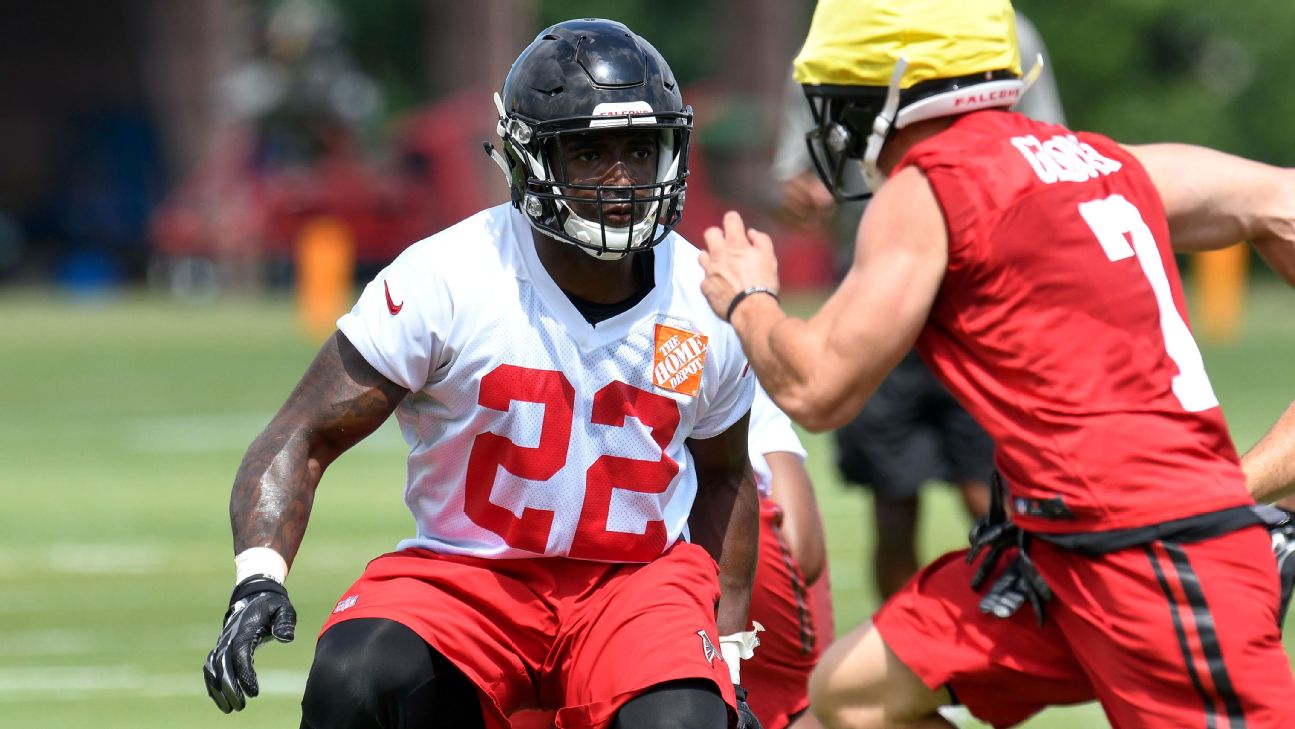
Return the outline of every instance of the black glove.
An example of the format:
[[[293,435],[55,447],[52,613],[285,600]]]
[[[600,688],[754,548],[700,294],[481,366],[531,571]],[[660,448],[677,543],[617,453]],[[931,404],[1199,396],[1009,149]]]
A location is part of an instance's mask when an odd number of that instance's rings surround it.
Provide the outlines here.
[[[969,539],[971,547],[966,556],[967,563],[972,564],[981,553],[985,553],[984,559],[972,577],[971,585],[972,591],[978,591],[986,578],[992,573],[1004,552],[1019,545],[1022,533],[1014,523],[1004,520],[999,521],[990,515],[976,521],[971,528]]]
[[[978,591],[984,581],[995,568],[1002,554],[1009,549],[1021,545],[1022,534],[1017,526],[1009,520],[1004,504],[1005,487],[997,470],[991,474],[990,485],[990,505],[985,515],[973,523],[968,537],[970,545],[966,558],[968,564],[972,563],[984,552],[985,558],[972,577],[971,585],[972,591]]]
[[[1003,572],[980,601],[979,608],[982,612],[1004,620],[1015,614],[1020,607],[1028,601],[1035,613],[1038,624],[1042,627],[1044,620],[1044,604],[1053,597],[1051,590],[1025,553],[1022,550]]]
[[[735,685],[734,688],[736,697],[738,718],[737,723],[737,729],[762,729],[760,722],[755,716],[747,701],[747,691],[739,685]]]
[[[259,689],[253,665],[253,653],[256,647],[272,637],[281,642],[291,642],[295,636],[296,614],[283,585],[265,576],[257,575],[245,580],[235,587],[217,644],[208,656],[202,671],[209,695],[223,713],[241,710],[246,706],[246,697],[257,697]]]

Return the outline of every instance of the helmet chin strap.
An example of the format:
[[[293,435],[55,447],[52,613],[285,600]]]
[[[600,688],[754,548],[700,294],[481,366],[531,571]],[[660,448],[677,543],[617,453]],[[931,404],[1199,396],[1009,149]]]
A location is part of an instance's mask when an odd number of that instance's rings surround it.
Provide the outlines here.
[[[900,57],[896,62],[889,85],[885,102],[881,111],[873,120],[872,131],[867,140],[864,157],[861,161],[864,179],[870,191],[875,193],[885,181],[886,177],[877,166],[880,151],[893,127],[898,111],[900,92],[900,84],[908,64],[906,58]]]

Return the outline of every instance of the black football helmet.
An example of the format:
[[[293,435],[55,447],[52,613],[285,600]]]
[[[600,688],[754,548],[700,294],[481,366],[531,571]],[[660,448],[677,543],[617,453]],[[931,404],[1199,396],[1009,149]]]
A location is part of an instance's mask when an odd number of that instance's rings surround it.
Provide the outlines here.
[[[499,114],[497,130],[504,146],[502,155],[488,142],[484,148],[506,174],[513,202],[536,229],[552,237],[573,244],[598,257],[612,259],[652,247],[664,239],[681,219],[686,187],[688,150],[692,124],[692,109],[683,105],[678,85],[666,61],[652,45],[620,23],[600,18],[564,21],[545,30],[514,61],[500,94],[494,96]],[[654,182],[628,185],[577,184],[565,181],[559,167],[564,139],[598,129],[655,131],[659,158]],[[606,224],[603,203],[630,204],[635,211],[628,226],[618,227]],[[582,218],[571,205],[584,203],[581,209],[596,211],[597,219]]]

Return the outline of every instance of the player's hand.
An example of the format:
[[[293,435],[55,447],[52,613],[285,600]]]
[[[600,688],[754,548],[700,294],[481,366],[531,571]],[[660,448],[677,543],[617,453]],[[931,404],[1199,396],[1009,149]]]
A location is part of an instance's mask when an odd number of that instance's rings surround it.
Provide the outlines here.
[[[706,250],[701,253],[700,261],[705,273],[701,289],[712,309],[722,318],[726,318],[730,306],[737,294],[753,286],[763,286],[777,292],[779,285],[776,260],[771,239],[767,234],[745,227],[741,216],[732,210],[723,217],[723,227],[709,227],[704,234]]]
[[[822,228],[831,222],[831,216],[835,207],[835,200],[830,192],[818,177],[817,173],[811,170],[797,175],[785,181],[781,186],[779,203],[774,209],[775,216],[784,224],[808,230]]]
[[[734,685],[736,697],[738,718],[737,725],[737,729],[763,729],[747,702],[747,692],[742,686]]]
[[[256,697],[260,692],[253,664],[253,653],[257,646],[271,638],[285,643],[293,641],[295,634],[296,614],[283,585],[267,577],[255,576],[245,580],[235,587],[217,644],[208,656],[203,671],[207,692],[223,713],[242,710],[246,705],[246,697]]]

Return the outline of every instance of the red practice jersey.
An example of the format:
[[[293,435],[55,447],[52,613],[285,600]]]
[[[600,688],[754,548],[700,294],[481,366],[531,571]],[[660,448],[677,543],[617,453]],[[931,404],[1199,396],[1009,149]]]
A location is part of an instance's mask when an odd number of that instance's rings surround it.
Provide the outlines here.
[[[949,268],[917,347],[930,366],[997,442],[996,464],[1008,486],[1013,518],[1027,530],[1066,533],[1138,527],[1250,503],[1234,447],[1190,330],[1162,202],[1144,167],[1130,154],[1108,138],[1069,130],[1001,110],[964,115],[945,131],[911,148],[898,167],[916,166],[926,174],[944,214],[949,238]]]

